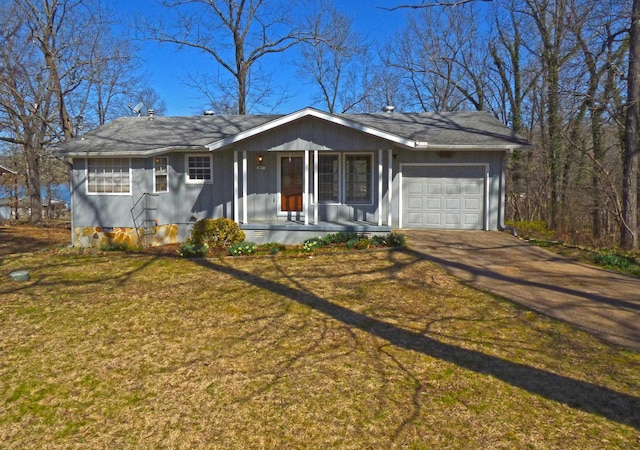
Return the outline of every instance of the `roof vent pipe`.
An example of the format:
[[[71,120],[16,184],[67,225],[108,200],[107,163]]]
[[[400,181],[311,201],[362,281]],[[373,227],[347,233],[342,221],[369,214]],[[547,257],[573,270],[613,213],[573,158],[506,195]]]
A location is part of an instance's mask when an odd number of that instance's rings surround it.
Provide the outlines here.
[[[154,118],[154,110],[152,109],[148,109],[148,114],[149,120],[153,120]]]
[[[383,112],[388,113],[390,113],[394,111],[395,110],[395,106],[389,105],[387,105],[383,107]]]

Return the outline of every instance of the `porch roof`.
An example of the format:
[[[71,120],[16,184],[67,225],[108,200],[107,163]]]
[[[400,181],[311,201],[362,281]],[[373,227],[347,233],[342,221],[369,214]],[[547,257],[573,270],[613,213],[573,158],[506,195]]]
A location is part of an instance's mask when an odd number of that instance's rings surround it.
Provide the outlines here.
[[[316,120],[322,120],[353,129],[387,140],[395,145],[418,150],[440,149],[479,150],[489,149],[507,150],[528,145],[527,141],[510,130],[487,112],[435,113],[413,113],[331,114],[311,108],[306,108],[288,115],[255,115],[170,117],[156,116],[152,119],[147,117],[134,117],[120,118],[59,146],[55,150],[59,155],[69,157],[114,156],[136,156],[143,157],[175,151],[193,152],[219,149],[302,118],[310,117]]]

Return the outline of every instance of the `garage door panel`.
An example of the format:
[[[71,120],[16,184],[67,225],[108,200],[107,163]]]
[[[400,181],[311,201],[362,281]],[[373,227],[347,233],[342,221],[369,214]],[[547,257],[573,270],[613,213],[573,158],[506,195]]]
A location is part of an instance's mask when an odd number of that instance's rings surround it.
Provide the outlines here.
[[[441,213],[435,214],[428,213],[427,215],[426,213],[426,222],[428,225],[437,226],[443,225],[442,220],[442,216],[439,214]]]
[[[441,205],[442,203],[440,198],[438,197],[432,198],[434,197],[429,197],[426,199],[427,203],[427,210],[440,210],[442,206]]]
[[[405,196],[403,200],[403,221],[408,227],[417,228],[480,229],[484,229],[484,167],[478,166],[416,166],[403,169],[403,192]]]
[[[427,200],[422,197],[410,197],[408,200],[408,204],[407,206],[410,211],[413,210],[422,210],[423,208],[423,200]]]
[[[423,193],[423,183],[418,181],[410,181],[408,184],[408,194],[413,195],[422,195]]]
[[[461,204],[461,199],[457,198],[447,198],[445,202],[445,208],[447,211],[452,210],[460,210]]]
[[[445,214],[445,225],[450,226],[456,226],[460,224],[460,214]]]
[[[445,191],[447,195],[458,195],[462,194],[462,183],[458,182],[454,182],[456,183],[445,183],[446,189],[446,191]]]

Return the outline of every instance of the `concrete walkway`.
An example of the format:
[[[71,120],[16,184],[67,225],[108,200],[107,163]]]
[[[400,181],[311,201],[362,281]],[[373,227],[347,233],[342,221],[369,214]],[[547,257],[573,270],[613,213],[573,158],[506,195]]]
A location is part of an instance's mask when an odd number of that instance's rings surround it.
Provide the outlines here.
[[[404,231],[410,249],[421,254],[465,282],[482,290],[496,294],[534,310],[570,323],[608,341],[640,351],[640,279],[630,277],[576,262],[527,243],[506,233],[474,231]]]

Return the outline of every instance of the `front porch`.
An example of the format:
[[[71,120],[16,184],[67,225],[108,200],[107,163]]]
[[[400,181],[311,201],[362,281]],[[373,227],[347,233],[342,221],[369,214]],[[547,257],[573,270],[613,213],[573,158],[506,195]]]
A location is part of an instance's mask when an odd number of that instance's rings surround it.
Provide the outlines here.
[[[315,224],[305,224],[303,220],[292,220],[290,221],[255,222],[247,224],[240,224],[240,228],[245,232],[247,241],[253,242],[259,244],[271,242],[276,242],[287,245],[299,244],[312,237],[322,237],[329,234],[342,232],[349,233],[356,233],[364,235],[368,237],[375,235],[382,235],[392,232],[392,227],[385,225],[379,225],[369,222],[361,221],[339,222],[332,222],[320,221]]]

